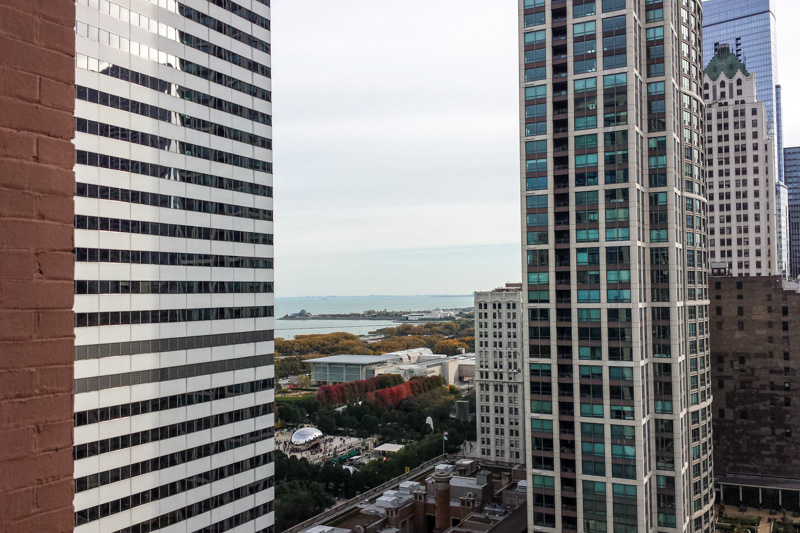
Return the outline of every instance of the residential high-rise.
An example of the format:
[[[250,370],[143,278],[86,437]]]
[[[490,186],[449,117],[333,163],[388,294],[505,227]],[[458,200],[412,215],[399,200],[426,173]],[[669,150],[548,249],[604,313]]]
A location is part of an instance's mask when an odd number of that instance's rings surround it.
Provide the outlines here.
[[[780,154],[783,145],[782,118],[778,114],[781,110],[779,79],[778,75],[775,0],[705,0],[703,4],[703,51],[706,64],[710,61],[719,47],[727,45],[730,49],[747,67],[748,71],[755,74],[758,98],[765,103],[767,133],[772,140],[774,154]],[[783,167],[780,155],[772,163],[777,177],[775,190],[777,247],[778,261],[778,272],[788,274],[789,262],[788,200],[786,188],[779,186],[784,180]]]
[[[522,367],[523,339],[522,326],[523,306],[521,284],[506,284],[506,287],[484,292],[474,292],[475,306],[476,371],[475,375],[477,435],[480,455],[485,458],[510,462],[525,463],[525,424],[523,400],[523,376]]]
[[[710,532],[714,529],[707,293],[707,205],[704,178],[704,124],[701,2],[694,0],[667,0],[649,3],[620,0],[520,0],[520,75],[525,326],[525,403],[529,434],[527,454],[529,531]]]
[[[272,532],[274,520],[272,190],[270,75],[270,13],[268,0],[247,0],[181,3],[175,0],[77,0],[75,118],[77,160],[75,204],[75,532],[143,533],[158,530],[181,532],[208,531]]]
[[[706,150],[709,208],[709,259],[711,263],[726,263],[734,276],[751,275],[773,275],[779,273],[776,244],[776,216],[774,160],[773,144],[766,131],[764,102],[756,100],[756,79],[726,46],[721,46],[705,69],[704,96],[706,107]]]
[[[784,149],[784,164],[785,182],[788,189],[789,222],[790,234],[790,277],[793,279],[800,277],[800,147],[788,147]]]
[[[774,510],[782,508],[791,513],[800,511],[800,403],[797,396],[800,374],[800,354],[797,347],[800,342],[800,285],[784,281],[780,277],[736,278],[715,269],[709,283],[712,311],[711,346],[714,404],[714,473],[720,502],[730,506],[743,505]]]

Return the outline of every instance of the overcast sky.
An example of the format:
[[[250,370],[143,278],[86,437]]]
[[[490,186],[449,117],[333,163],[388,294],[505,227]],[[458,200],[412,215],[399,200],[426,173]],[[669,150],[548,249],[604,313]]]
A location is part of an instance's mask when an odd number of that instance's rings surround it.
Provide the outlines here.
[[[276,296],[399,294],[466,294],[521,280],[519,195],[517,53],[517,0],[272,0],[274,153],[275,169]],[[800,72],[787,61],[778,64],[783,89],[785,145],[800,145],[800,102]],[[785,57],[800,44],[800,38],[781,25],[781,20],[800,20],[800,5],[794,0],[777,0],[779,49]]]

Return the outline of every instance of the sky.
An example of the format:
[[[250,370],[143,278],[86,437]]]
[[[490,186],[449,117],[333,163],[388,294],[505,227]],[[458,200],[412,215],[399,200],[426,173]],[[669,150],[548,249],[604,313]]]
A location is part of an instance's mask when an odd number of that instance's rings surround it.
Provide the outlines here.
[[[521,281],[518,111],[517,0],[272,0],[273,120],[275,200],[275,262],[276,296],[399,294],[467,294]],[[781,21],[800,20],[800,4],[794,0],[777,0],[780,81],[783,86],[785,146],[800,146],[800,102],[800,69],[790,68],[790,52],[800,41]]]

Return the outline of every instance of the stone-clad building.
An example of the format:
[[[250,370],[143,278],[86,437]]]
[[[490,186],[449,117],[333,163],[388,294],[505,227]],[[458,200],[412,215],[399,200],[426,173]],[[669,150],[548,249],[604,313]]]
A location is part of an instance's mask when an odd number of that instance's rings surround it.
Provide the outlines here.
[[[780,217],[774,191],[776,187],[784,187],[775,176],[773,142],[768,136],[764,101],[757,100],[755,75],[748,72],[744,64],[726,47],[721,47],[705,69],[704,90],[706,125],[707,182],[709,206],[709,257],[711,262],[727,263],[734,276],[751,275],[770,275],[781,273],[778,255],[776,221]]]
[[[522,327],[522,296],[521,285],[510,283],[506,287],[484,292],[475,292],[476,365],[475,382],[477,409],[476,423],[481,457],[519,463],[523,463],[525,459],[525,426],[523,422]]]
[[[775,509],[782,507],[790,511],[800,511],[800,399],[797,394],[800,374],[800,285],[781,281],[780,277],[746,277],[712,276],[709,281],[712,313],[711,319],[712,389],[714,397],[714,471],[721,502],[735,506],[742,502],[747,506]]]

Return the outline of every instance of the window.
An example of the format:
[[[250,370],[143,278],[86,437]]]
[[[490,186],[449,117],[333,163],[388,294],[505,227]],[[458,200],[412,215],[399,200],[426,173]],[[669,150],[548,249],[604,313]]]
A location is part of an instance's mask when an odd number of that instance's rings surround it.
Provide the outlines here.
[[[594,1],[589,1],[582,4],[577,4],[577,3],[573,5],[573,18],[577,18],[594,15],[596,14],[596,7]]]
[[[624,14],[620,16],[612,17],[603,19],[602,23],[603,25],[603,33],[610,32],[618,32],[625,33],[626,23],[626,18]]]
[[[579,79],[574,81],[574,91],[577,93],[591,91],[596,91],[597,87],[597,78],[586,78],[584,79]]]
[[[538,31],[529,32],[524,34],[524,44],[527,45],[538,44],[542,44],[546,42],[546,30],[536,30]]]
[[[530,178],[526,178],[526,190],[530,191],[539,190],[547,190],[547,177],[532,177]]]
[[[528,100],[532,99],[545,98],[547,93],[547,85],[538,85],[540,86],[526,87],[525,90],[525,99]]]
[[[625,9],[625,4],[626,4],[625,0],[602,0],[603,13],[605,13]]]
[[[663,19],[663,8],[658,8],[654,9],[648,9],[646,12],[646,23],[650,23],[664,20]]]
[[[647,84],[647,94],[650,96],[657,95],[661,95],[665,94],[665,84],[662,80],[658,82],[652,82]]]
[[[597,128],[597,117],[593,115],[594,116],[579,117],[575,117],[574,128],[576,131],[579,130],[592,129]]]
[[[589,135],[583,135],[574,137],[575,148],[576,150],[593,148],[597,148],[597,134],[593,134]]]
[[[596,59],[592,58],[591,59],[579,60],[575,60],[573,66],[574,74],[581,74],[593,72],[596,72],[597,68],[597,63]]]
[[[664,37],[664,29],[662,25],[657,27],[647,28],[646,31],[646,41],[658,40],[662,40]]]
[[[596,42],[593,38],[589,40],[581,41],[575,41],[573,45],[573,51],[575,56],[581,56],[587,54],[592,54],[596,53]]]
[[[524,28],[545,24],[545,12],[541,12],[537,13],[529,14],[524,15]]]
[[[597,166],[598,162],[598,153],[591,153],[587,154],[575,154],[575,168],[586,167],[593,167]]]
[[[573,36],[576,37],[582,37],[580,36],[595,34],[596,32],[596,21],[589,21],[584,23],[577,23],[573,25]]]

